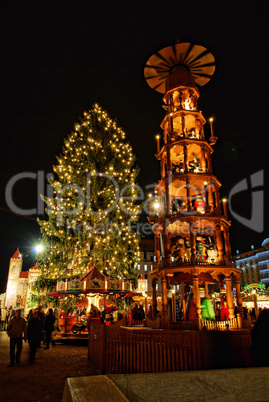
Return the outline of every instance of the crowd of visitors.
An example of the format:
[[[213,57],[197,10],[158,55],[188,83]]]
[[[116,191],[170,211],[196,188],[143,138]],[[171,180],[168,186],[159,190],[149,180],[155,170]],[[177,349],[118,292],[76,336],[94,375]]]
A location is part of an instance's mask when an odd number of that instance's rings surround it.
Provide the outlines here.
[[[0,312],[1,320],[1,330],[6,331],[10,339],[10,362],[8,367],[12,367],[16,364],[20,364],[20,358],[23,344],[23,340],[28,341],[30,350],[29,359],[29,363],[33,364],[36,354],[37,349],[43,347],[48,350],[51,342],[54,346],[54,340],[52,334],[55,329],[56,318],[52,308],[45,314],[42,305],[37,308],[30,310],[26,318],[21,317],[21,309],[17,310],[2,308]],[[92,304],[87,317],[85,310],[84,315],[85,322],[89,333],[92,322],[107,326],[121,321],[125,325],[132,325],[141,324],[145,318],[145,312],[142,304],[135,302],[132,307],[127,313],[114,305],[106,306],[102,312]],[[263,351],[268,349],[266,345],[269,326],[269,309],[265,309],[259,308],[259,315],[257,320],[255,309],[249,310],[243,306],[243,320],[248,320],[254,327],[252,331],[253,349],[256,359],[258,365],[264,365],[269,364],[269,356]],[[149,305],[147,311],[146,318],[153,319],[153,310],[151,305]],[[238,311],[235,307],[235,316],[238,316]]]
[[[138,306],[138,303],[134,303],[132,308],[128,314],[123,310],[120,311],[118,307],[114,306],[108,306],[104,308],[102,313],[98,308],[92,304],[89,314],[87,318],[87,328],[89,332],[90,324],[93,321],[108,326],[116,322],[126,319],[128,324],[142,322],[145,318],[145,313],[142,304]],[[113,313],[117,311],[116,318]]]
[[[12,318],[14,314],[12,307],[9,308],[11,309],[4,308],[0,308],[0,309],[1,326],[0,327],[1,331],[5,331],[7,326],[8,320]]]
[[[26,319],[21,317],[21,310],[17,309],[15,312],[10,309],[8,310],[7,323],[7,333],[10,338],[10,362],[8,366],[9,367],[15,366],[15,356],[16,358],[16,364],[20,364],[20,356],[21,356],[23,340],[28,341],[30,349],[29,361],[30,365],[34,362],[37,348],[42,348],[42,342],[47,346],[43,349],[49,349],[50,341],[54,345],[54,341],[51,336],[51,335],[54,330],[55,317],[52,309],[50,309],[46,315],[42,306],[38,307],[38,308],[30,310]],[[16,350],[16,357],[15,354],[15,348]],[[1,316],[1,322],[2,320],[2,314]]]

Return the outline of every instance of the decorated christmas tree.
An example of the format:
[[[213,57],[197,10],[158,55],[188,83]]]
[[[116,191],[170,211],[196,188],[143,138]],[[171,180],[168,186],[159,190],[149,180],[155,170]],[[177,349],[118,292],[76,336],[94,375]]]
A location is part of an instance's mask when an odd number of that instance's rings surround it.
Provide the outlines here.
[[[135,183],[138,173],[131,147],[125,139],[125,134],[99,105],[95,104],[75,125],[74,130],[64,142],[62,153],[57,159],[59,163],[53,167],[55,175],[49,181],[53,191],[53,196],[49,197],[41,196],[47,206],[46,211],[48,216],[48,220],[39,220],[44,250],[39,257],[38,264],[42,271],[43,278],[54,279],[79,276],[88,271],[87,267],[95,264],[99,270],[111,278],[136,280],[136,274],[133,267],[139,252],[139,235],[131,226],[138,218],[140,207],[136,202],[138,191]]]

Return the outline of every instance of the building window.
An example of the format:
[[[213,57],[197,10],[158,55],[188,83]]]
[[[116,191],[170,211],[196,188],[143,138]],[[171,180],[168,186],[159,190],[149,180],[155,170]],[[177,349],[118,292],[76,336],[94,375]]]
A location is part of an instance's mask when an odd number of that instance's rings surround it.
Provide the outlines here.
[[[140,270],[140,264],[138,264],[137,267],[138,270]]]
[[[156,292],[158,289],[158,284],[156,284]]]
[[[144,265],[144,271],[147,271],[147,265]]]

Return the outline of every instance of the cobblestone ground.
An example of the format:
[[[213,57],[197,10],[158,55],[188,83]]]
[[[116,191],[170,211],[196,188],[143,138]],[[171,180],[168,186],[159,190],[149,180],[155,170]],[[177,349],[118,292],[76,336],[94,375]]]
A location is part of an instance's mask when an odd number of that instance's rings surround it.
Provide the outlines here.
[[[23,342],[23,349],[21,357],[21,364],[8,368],[9,360],[9,339],[6,333],[1,331],[0,334],[0,401],[16,401],[20,402],[37,401],[45,401],[54,402],[62,400],[64,386],[66,378],[71,377],[97,375],[101,373],[98,370],[88,358],[86,345],[70,344],[56,343],[56,347],[50,347],[50,350],[40,349],[37,350],[36,359],[33,365],[29,365],[29,346],[28,342]]]

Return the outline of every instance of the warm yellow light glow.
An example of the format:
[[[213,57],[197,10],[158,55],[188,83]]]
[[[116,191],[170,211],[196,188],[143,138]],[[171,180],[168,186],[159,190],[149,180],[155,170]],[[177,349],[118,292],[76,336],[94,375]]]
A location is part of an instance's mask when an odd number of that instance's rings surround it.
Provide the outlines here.
[[[227,201],[226,197],[225,199],[224,197],[222,200],[223,203],[226,203]]]
[[[156,135],[156,138],[157,140],[160,139],[160,135]]]
[[[208,119],[210,120],[208,121],[213,122],[214,120],[214,118],[212,117]]]

